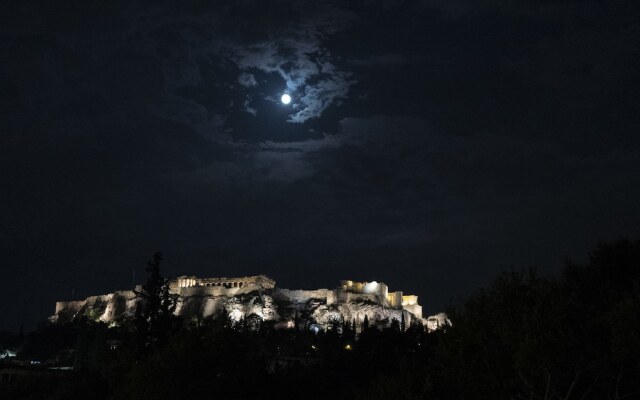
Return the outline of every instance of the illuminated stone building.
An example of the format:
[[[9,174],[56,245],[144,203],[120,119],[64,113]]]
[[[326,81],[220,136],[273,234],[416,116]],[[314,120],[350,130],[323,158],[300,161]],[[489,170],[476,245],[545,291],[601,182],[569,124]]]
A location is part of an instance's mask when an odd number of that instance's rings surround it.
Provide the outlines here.
[[[376,302],[382,306],[397,309],[403,309],[408,311],[418,318],[422,318],[422,307],[418,303],[418,296],[414,295],[403,295],[402,291],[389,292],[387,285],[385,283],[373,281],[369,282],[356,282],[349,280],[342,280],[338,289],[336,289],[336,297],[339,302],[349,302],[359,298],[367,299]]]
[[[233,278],[220,277],[212,278],[200,278],[193,276],[181,276],[169,281],[169,288],[173,293],[181,295],[204,294],[209,293],[213,295],[222,294],[230,295],[228,294],[248,293],[256,290],[275,289],[275,281],[264,275],[258,275],[252,276]]]
[[[344,280],[334,289],[296,290],[277,288],[274,280],[264,275],[249,276],[232,278],[218,277],[214,278],[202,278],[184,275],[168,281],[170,292],[178,296],[175,314],[185,318],[197,318],[213,316],[225,309],[228,315],[235,321],[253,315],[263,320],[274,321],[284,327],[291,326],[294,314],[307,315],[309,325],[328,327],[334,320],[355,321],[361,324],[366,316],[371,324],[384,326],[394,319],[399,320],[403,319],[408,326],[412,323],[421,323],[426,326],[426,320],[422,316],[422,306],[418,304],[418,297],[414,295],[404,295],[402,291],[390,292],[388,286],[382,282],[359,282]],[[123,318],[132,318],[141,301],[132,290],[115,292],[105,295],[88,297],[84,300],[56,302],[56,315],[51,317],[51,321],[62,321],[84,316],[105,322],[116,323]],[[136,291],[142,291],[142,287],[138,284]]]

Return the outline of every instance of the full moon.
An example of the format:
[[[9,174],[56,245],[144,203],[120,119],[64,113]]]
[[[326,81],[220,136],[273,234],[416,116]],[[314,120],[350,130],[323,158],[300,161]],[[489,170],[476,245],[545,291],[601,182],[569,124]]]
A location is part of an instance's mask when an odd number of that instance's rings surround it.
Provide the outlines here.
[[[286,94],[283,94],[281,97],[281,102],[286,105],[287,103],[288,105],[291,101],[291,99],[290,95]]]

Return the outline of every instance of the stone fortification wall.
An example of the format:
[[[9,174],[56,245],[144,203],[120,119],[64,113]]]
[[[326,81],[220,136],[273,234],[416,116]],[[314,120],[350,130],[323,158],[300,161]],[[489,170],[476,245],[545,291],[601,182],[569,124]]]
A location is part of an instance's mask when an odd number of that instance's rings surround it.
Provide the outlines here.
[[[131,317],[134,315],[139,299],[136,299],[134,291],[126,290],[128,291],[118,291],[104,295],[91,296],[82,301],[62,301],[56,303],[56,314],[49,320],[56,321],[60,318],[65,320],[69,320],[85,316],[92,319],[104,322],[110,322],[124,316]]]
[[[278,321],[279,324],[290,324],[295,314],[306,319],[308,324],[317,324],[328,327],[335,319],[354,320],[360,325],[366,315],[372,325],[386,326],[394,319],[400,320],[403,314],[408,327],[412,320],[419,320],[426,324],[427,320],[422,320],[422,308],[418,303],[418,296],[406,295],[399,291],[389,293],[385,283],[342,281],[340,287],[333,289],[297,290],[274,288],[276,282],[260,274],[259,276],[235,278],[200,278],[183,276],[170,281],[170,290],[179,296],[175,314],[188,319],[207,317],[220,313],[224,308],[234,322],[254,315],[263,320]],[[81,301],[56,302],[56,313],[50,320],[55,321],[66,321],[85,316],[103,322],[116,322],[123,318],[134,317],[137,308],[142,300],[136,297],[134,291],[119,291],[107,295],[93,296]],[[440,318],[431,321],[429,326],[439,326],[443,323]],[[141,286],[137,286],[136,291],[142,291]]]
[[[382,305],[385,305],[384,302],[379,295],[371,293],[355,293],[340,291],[338,291],[337,296],[336,302],[339,303],[362,302],[371,302]]]
[[[340,282],[340,287],[335,291],[336,303],[346,303],[355,301],[366,300],[373,301],[384,307],[388,307],[408,311],[418,318],[422,318],[422,308],[418,303],[418,296],[412,295],[404,295],[402,291],[389,292],[387,285],[381,282],[372,281],[370,282],[356,282],[349,280],[344,280]]]
[[[274,299],[288,301],[294,303],[304,303],[312,299],[319,300],[323,301],[329,304],[332,304],[328,301],[328,297],[331,297],[329,293],[333,294],[333,290],[326,289],[308,290],[275,289],[273,292]]]
[[[412,313],[416,317],[421,319],[422,317],[422,306],[421,306],[417,304],[412,304],[414,305],[405,305],[404,304],[403,309],[408,311]]]
[[[441,329],[452,326],[452,324],[448,317],[446,313],[440,313],[435,315],[427,317],[425,324],[427,331],[431,332],[436,330]]]
[[[388,293],[387,298],[388,301],[390,306],[396,308],[401,308],[402,306],[403,291],[396,291],[394,292]]]
[[[56,302],[55,314],[57,314],[65,310],[75,311],[76,312],[86,304],[86,300],[81,300],[77,301],[60,301]]]
[[[356,282],[349,280],[341,280],[339,289],[345,292],[360,294],[374,294],[378,296],[383,299],[386,299],[388,294],[388,289],[387,285],[381,282],[374,281],[368,282]]]

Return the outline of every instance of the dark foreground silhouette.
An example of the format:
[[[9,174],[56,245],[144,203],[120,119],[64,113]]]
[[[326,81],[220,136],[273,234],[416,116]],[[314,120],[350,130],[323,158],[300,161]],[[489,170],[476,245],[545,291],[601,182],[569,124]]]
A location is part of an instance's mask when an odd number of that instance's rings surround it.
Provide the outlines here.
[[[0,346],[19,349],[21,363],[0,361],[0,399],[251,399],[255,398],[356,399],[631,399],[640,397],[640,242],[623,240],[597,246],[586,265],[567,264],[560,277],[539,277],[533,269],[501,273],[490,286],[469,297],[464,303],[447,311],[454,327],[427,334],[421,326],[406,327],[397,320],[383,330],[365,326],[357,338],[351,323],[339,320],[331,331],[315,334],[302,327],[276,331],[272,324],[253,319],[234,324],[224,313],[213,319],[183,321],[172,316],[173,299],[169,296],[159,272],[158,256],[148,267],[149,279],[144,289],[148,307],[137,318],[114,329],[85,319],[62,325],[44,325],[28,335],[0,334]],[[50,366],[72,366],[74,370],[54,369]],[[41,359],[42,365],[30,364]]]

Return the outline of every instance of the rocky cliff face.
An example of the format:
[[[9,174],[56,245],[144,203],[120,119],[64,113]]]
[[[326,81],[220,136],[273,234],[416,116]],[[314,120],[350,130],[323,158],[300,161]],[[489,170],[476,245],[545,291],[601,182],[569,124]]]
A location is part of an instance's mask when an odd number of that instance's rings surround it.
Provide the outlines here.
[[[292,320],[297,312],[299,320],[306,324],[316,324],[323,328],[342,320],[351,322],[355,319],[358,326],[363,322],[365,315],[372,324],[377,323],[384,325],[389,323],[394,319],[401,320],[404,312],[407,325],[413,320],[419,320],[409,312],[398,309],[386,308],[372,301],[360,299],[342,303],[327,303],[325,295],[319,291],[298,291],[283,289],[277,289],[272,292],[280,313],[285,319]]]
[[[403,313],[407,327],[413,321],[425,324],[426,320],[418,318],[406,310],[387,308],[372,301],[360,299],[352,301],[332,303],[327,301],[328,289],[310,290],[277,289],[257,290],[246,293],[231,295],[203,293],[179,297],[175,314],[186,319],[206,318],[221,313],[224,308],[231,319],[236,322],[244,318],[275,322],[279,327],[292,326],[295,318],[303,326],[324,329],[339,321],[356,321],[357,326],[361,325],[366,315],[371,325],[387,325],[394,319],[401,321]],[[133,318],[141,300],[136,297],[133,291],[119,291],[110,294],[90,297],[82,301],[58,302],[56,306],[56,314],[49,318],[53,322],[66,322],[82,316],[98,321],[116,324],[127,318]]]
[[[105,295],[91,296],[84,300],[78,301],[56,302],[56,313],[48,319],[52,322],[65,322],[70,321],[76,318],[85,317],[98,321],[114,323],[124,318],[129,318],[135,316],[135,310],[139,302],[133,291],[119,291]]]

